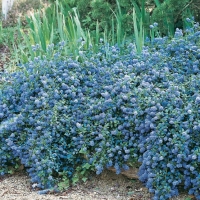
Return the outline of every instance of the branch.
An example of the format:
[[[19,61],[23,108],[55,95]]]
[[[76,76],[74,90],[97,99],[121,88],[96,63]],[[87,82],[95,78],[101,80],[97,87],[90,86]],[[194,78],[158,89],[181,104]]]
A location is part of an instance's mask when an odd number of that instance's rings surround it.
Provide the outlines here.
[[[178,14],[175,20],[174,21],[175,24],[177,22],[179,17],[184,10],[189,6],[191,6],[189,5],[193,3],[193,0],[192,0],[186,5],[185,6]]]
[[[199,8],[197,5],[194,5],[195,8],[199,10],[200,10],[200,6]]]

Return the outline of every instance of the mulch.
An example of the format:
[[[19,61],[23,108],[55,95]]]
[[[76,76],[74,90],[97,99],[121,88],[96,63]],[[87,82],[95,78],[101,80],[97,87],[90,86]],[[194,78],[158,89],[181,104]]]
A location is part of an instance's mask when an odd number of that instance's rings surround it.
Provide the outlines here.
[[[10,52],[8,46],[2,45],[0,45],[0,71],[3,71],[5,66],[8,61],[9,63]]]

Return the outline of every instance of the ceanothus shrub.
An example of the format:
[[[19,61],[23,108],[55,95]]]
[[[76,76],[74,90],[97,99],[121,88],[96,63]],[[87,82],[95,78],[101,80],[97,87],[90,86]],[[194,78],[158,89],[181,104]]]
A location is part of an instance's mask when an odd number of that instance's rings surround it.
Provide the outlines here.
[[[122,51],[116,46],[109,46],[109,44],[102,44],[97,54],[91,51],[85,52],[80,52],[80,61],[76,61],[70,58],[64,58],[57,53],[51,61],[44,58],[38,58],[22,66],[20,70],[10,74],[4,74],[5,81],[0,90],[0,174],[7,173],[10,165],[16,165],[20,162],[25,166],[33,183],[37,183],[37,188],[51,188],[57,185],[62,178],[61,173],[72,180],[77,171],[87,165],[87,169],[95,170],[98,175],[106,168],[115,167],[117,174],[127,169],[129,164],[138,160],[141,164],[139,171],[139,178],[154,195],[153,199],[168,199],[178,194],[178,185],[183,184],[190,194],[194,194],[200,200],[200,180],[199,172],[200,150],[199,144],[200,122],[200,87],[199,61],[200,57],[199,42],[200,34],[198,24],[197,24],[184,35],[181,30],[177,30],[173,39],[163,38],[157,38],[144,48],[141,55],[136,54],[133,43],[128,43]]]

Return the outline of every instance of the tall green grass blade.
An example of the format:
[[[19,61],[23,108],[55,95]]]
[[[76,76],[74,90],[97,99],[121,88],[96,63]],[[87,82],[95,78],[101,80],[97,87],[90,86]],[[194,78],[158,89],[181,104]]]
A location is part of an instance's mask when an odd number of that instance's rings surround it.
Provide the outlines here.
[[[31,16],[33,23],[34,27],[35,28],[31,30],[31,33],[34,39],[36,45],[37,44],[41,45],[42,50],[46,51],[45,43],[43,34],[42,33],[41,20],[40,15],[39,13],[35,13],[35,14]]]
[[[44,34],[45,46],[45,52],[48,44],[49,46],[51,34],[51,30],[49,28],[49,24],[48,26],[49,23],[47,18],[46,17],[45,12],[43,12],[43,28],[42,26],[43,30],[42,30]]]
[[[136,44],[136,47],[138,47],[139,37],[139,33],[137,23],[137,17],[136,16],[135,9],[133,9],[133,17],[134,31],[135,40]]]
[[[72,8],[68,5],[67,1],[62,1],[58,3],[60,4],[59,5],[60,13],[61,13],[65,16],[68,16],[69,12],[72,12]]]
[[[135,0],[131,0],[132,4],[133,4],[136,15],[136,18],[139,19],[142,17],[142,13],[140,8],[136,2]]]
[[[143,27],[144,34],[147,35],[147,30],[144,29],[144,27],[149,27],[150,23],[150,13],[146,11],[145,6],[145,4],[146,0],[141,0],[141,6],[140,8],[135,0],[130,1],[132,2],[135,12],[136,18],[137,26],[140,27],[140,19],[142,19]]]
[[[111,32],[112,36],[112,45],[115,45],[115,26],[113,16],[112,18],[112,34]]]
[[[136,50],[139,55],[142,51],[142,50],[144,43],[144,30],[143,25],[142,18],[140,18],[139,30],[138,27],[137,22],[137,18],[134,8],[133,10],[133,16],[134,32],[135,38]]]
[[[159,7],[161,4],[159,0],[154,0],[154,1],[156,5],[156,7]]]
[[[4,43],[3,42],[3,30],[2,21],[0,19],[0,44]]]
[[[50,37],[49,44],[52,44],[54,40],[54,31],[53,22],[51,26],[51,30]]]
[[[110,59],[109,58],[109,48],[108,35],[108,29],[109,28],[105,27],[103,35],[103,38],[105,46],[105,50],[106,58]]]
[[[0,36],[2,36],[3,30],[2,21],[0,21]]]
[[[87,30],[86,39],[86,49],[89,49],[92,45],[92,38],[89,30]]]
[[[74,19],[76,25],[78,37],[80,38],[81,36],[85,41],[86,39],[85,34],[81,26],[81,24],[79,20],[78,14],[77,13],[77,9],[75,8],[73,8],[74,14],[75,14]]]
[[[123,36],[122,22],[122,18],[123,18],[120,5],[118,0],[116,0],[117,4],[118,11],[116,17],[117,15],[117,43],[119,47],[122,45],[122,36],[123,38],[122,34]]]
[[[28,61],[28,57],[31,57],[29,58],[34,59],[35,55],[35,54],[32,49],[32,45],[34,45],[31,40],[31,36],[30,32],[29,34],[27,34],[21,29],[20,31],[25,43],[25,47],[23,48],[25,48],[27,52],[26,54],[22,48],[23,44],[21,45],[22,44],[18,44],[18,49],[19,47],[22,56],[22,60],[23,62],[27,62]]]
[[[67,20],[65,24],[67,25],[65,26],[64,27],[64,33],[63,31],[64,35],[63,36],[66,42],[67,40],[68,44],[68,48],[71,54],[72,53],[76,58],[78,54],[78,40],[81,38],[78,38],[76,29],[75,24],[73,20],[73,18],[70,14],[67,18]],[[64,26],[64,23],[63,24]]]
[[[145,23],[145,17],[146,13],[145,8],[145,0],[142,0],[142,4],[141,11],[142,22]]]
[[[61,13],[57,13],[56,17],[57,15],[57,27],[59,35],[59,39],[62,41],[66,39],[65,36],[64,31],[64,27],[65,25],[63,23],[63,15]]]
[[[61,13],[59,11],[59,4],[58,0],[56,0],[56,6],[55,10],[56,8],[56,13],[57,27],[59,35],[59,39],[62,40],[66,39],[64,38],[63,27],[63,17]]]
[[[46,17],[50,23],[49,26],[51,29],[51,25],[52,23],[54,28],[55,27],[57,26],[56,11],[56,5],[55,4],[51,4],[51,6],[47,8],[46,7],[45,13]]]
[[[77,41],[76,32],[74,24],[72,20],[73,20],[71,14],[67,19],[67,27],[66,25],[67,34],[68,42],[72,44],[76,43]]]
[[[116,13],[110,8],[114,15],[116,19],[116,37],[117,43],[119,47],[122,45],[123,35],[124,32],[122,28],[122,21],[123,17],[120,5],[118,0],[116,0],[118,11],[117,9],[117,13]],[[112,22],[111,38],[111,41],[114,41],[114,30],[115,30],[114,26],[114,22]]]
[[[32,29],[33,31],[34,29],[34,24],[31,18],[32,17],[27,17],[26,15],[26,21],[28,25],[28,27]],[[18,24],[19,24],[19,23],[18,22]]]
[[[122,14],[121,7],[118,0],[116,0],[118,11],[119,15],[118,13],[119,17],[122,17]]]
[[[98,46],[100,38],[99,33],[99,26],[98,19],[96,23],[96,28],[95,41],[95,45]]]
[[[119,20],[117,23],[117,42],[118,46],[121,46],[121,31],[122,33],[121,23]]]

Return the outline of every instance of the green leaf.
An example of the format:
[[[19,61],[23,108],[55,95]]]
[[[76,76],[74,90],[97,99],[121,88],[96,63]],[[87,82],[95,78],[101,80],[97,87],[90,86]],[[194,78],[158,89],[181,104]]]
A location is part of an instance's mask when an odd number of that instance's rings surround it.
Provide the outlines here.
[[[82,181],[86,182],[88,179],[89,178],[84,177],[83,176]]]
[[[79,177],[78,176],[74,176],[72,179],[72,181],[73,185],[77,183],[79,181]]]
[[[83,164],[83,168],[88,169],[92,166],[88,163],[87,162],[84,166]]]
[[[9,174],[13,174],[13,170],[9,170],[8,173]]]

